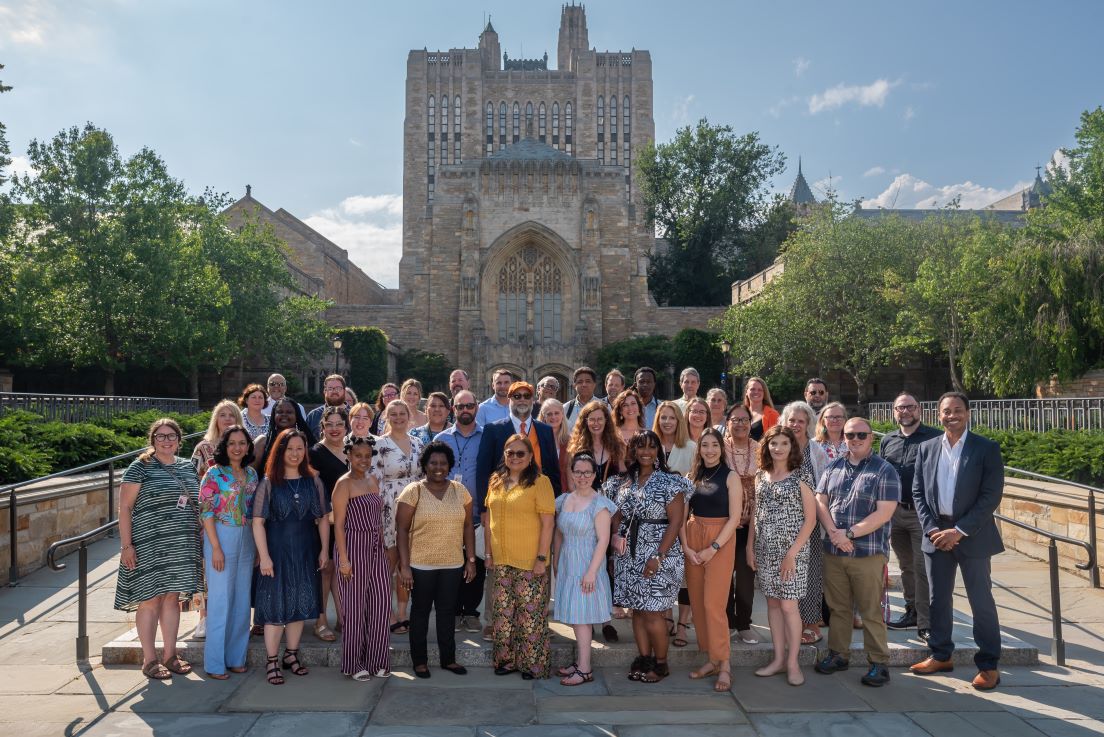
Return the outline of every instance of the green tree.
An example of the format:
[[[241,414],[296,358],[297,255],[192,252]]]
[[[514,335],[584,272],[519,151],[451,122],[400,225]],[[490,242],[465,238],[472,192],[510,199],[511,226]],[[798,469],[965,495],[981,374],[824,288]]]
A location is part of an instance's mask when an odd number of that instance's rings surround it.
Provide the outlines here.
[[[343,341],[342,352],[349,365],[348,381],[362,399],[367,400],[378,392],[379,387],[388,380],[388,336],[378,327],[346,327],[338,329],[336,333]]]
[[[426,394],[432,391],[448,391],[448,379],[453,367],[447,358],[442,354],[428,352],[416,349],[406,351],[399,356],[397,363],[397,374],[404,379],[409,378],[414,378],[420,381]]]
[[[722,353],[719,348],[720,338],[716,333],[690,328],[686,328],[677,333],[671,341],[671,361],[675,368],[675,382],[684,368],[693,367],[698,371],[701,379],[701,393],[714,386],[721,386],[721,375],[724,365]]]
[[[1067,158],[1067,168],[1056,167],[1048,173],[1053,192],[1045,198],[1045,207],[1032,213],[1031,222],[1034,227],[1056,227],[1060,229],[1063,224],[1076,226],[1078,222],[1104,223],[1104,108],[1098,107],[1094,110],[1083,111],[1080,118],[1080,124],[1075,133],[1076,147],[1061,149]]]
[[[784,167],[784,155],[761,142],[756,132],[736,136],[730,126],[716,126],[703,119],[694,127],[680,128],[670,143],[647,146],[635,161],[648,219],[669,243],[668,252],[654,255],[649,267],[649,285],[658,302],[670,305],[716,305],[728,302],[730,285],[739,269],[742,248],[755,241],[754,234],[770,208],[765,184]],[[764,256],[748,256],[748,264],[762,262]]]
[[[643,336],[607,344],[598,351],[593,364],[601,377],[616,367],[624,373],[628,384],[633,383],[633,375],[638,368],[648,366],[656,370],[660,384],[656,392],[662,392],[662,384],[667,366],[673,362],[671,340],[665,336]]]

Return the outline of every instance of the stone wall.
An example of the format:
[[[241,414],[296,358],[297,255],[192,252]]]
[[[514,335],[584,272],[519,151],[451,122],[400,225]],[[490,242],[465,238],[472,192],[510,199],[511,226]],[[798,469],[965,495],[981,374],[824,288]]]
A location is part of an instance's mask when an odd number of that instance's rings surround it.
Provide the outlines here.
[[[1004,515],[1047,531],[1089,542],[1089,503],[1087,491],[1061,484],[1010,478],[1006,482],[1005,492],[1000,511]],[[1049,538],[1010,524],[1001,524],[1001,533],[1006,547],[1045,561],[1048,560]],[[1086,551],[1080,547],[1059,543],[1057,547],[1060,568],[1087,579],[1089,572],[1075,569],[1075,565],[1086,561]],[[1096,501],[1097,562],[1099,567],[1104,537],[1104,499],[1098,493]]]
[[[648,328],[645,332],[649,334],[658,334],[672,337],[685,328],[692,328],[709,331],[713,331],[712,321],[723,316],[727,308],[721,307],[655,307],[652,311],[652,320],[650,325],[634,325],[638,332],[642,328]]]
[[[76,476],[36,485],[23,489],[19,495],[21,502],[17,507],[17,536],[19,576],[23,577],[46,564],[46,550],[56,541],[94,529],[107,521],[107,492],[106,473]],[[8,500],[5,496],[0,506],[0,586],[9,582],[10,553],[10,524]]]
[[[1047,385],[1039,384],[1036,388],[1036,397],[1041,398],[1050,398],[1067,397],[1071,398],[1092,397],[1104,397],[1104,368],[1088,372],[1077,379],[1060,383],[1054,378]]]

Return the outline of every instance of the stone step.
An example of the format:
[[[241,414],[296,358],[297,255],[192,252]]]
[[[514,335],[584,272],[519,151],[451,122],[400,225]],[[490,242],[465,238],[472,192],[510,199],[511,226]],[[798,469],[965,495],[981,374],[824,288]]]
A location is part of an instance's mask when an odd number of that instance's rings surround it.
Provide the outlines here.
[[[592,646],[592,662],[597,667],[627,667],[637,655],[629,624],[621,620],[617,625],[621,642],[608,644],[597,637]],[[915,635],[915,631],[889,631],[890,666],[906,667],[927,658],[929,650]],[[341,642],[328,643],[318,640],[308,629],[301,641],[299,658],[309,666],[340,666]],[[492,666],[492,647],[477,633],[457,632],[457,662],[466,666]],[[757,645],[732,643],[732,666],[757,667],[767,664],[773,655],[767,628],[755,627],[762,642]],[[121,637],[105,645],[102,652],[103,663],[141,665],[142,656],[136,630],[132,629]],[[1009,665],[1032,665],[1038,663],[1038,648],[1005,633],[1001,663]],[[553,622],[552,663],[569,663],[573,660],[574,644],[570,628]],[[964,666],[970,665],[977,649],[971,638],[968,622],[956,621],[954,662]],[[682,648],[670,647],[669,662],[675,666],[698,666],[702,660],[690,629],[690,645]],[[392,667],[411,666],[409,642],[407,636],[392,636]],[[178,648],[182,657],[198,666],[203,663],[203,641],[187,637],[179,641]],[[816,645],[801,647],[800,663],[810,666],[827,651],[828,629],[824,629],[825,639]],[[266,655],[261,637],[252,637],[250,643],[247,663],[258,667],[264,663]],[[861,631],[852,631],[851,659],[857,664],[865,663]],[[428,660],[432,664],[439,662],[431,622]]]

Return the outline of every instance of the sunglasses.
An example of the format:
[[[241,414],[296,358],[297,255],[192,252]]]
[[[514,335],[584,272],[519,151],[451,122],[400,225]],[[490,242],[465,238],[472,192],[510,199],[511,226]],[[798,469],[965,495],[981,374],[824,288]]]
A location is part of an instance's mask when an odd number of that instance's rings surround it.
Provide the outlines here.
[[[506,450],[504,454],[506,458],[523,458],[528,455],[528,451],[524,450]]]
[[[459,403],[454,405],[454,409],[459,410],[466,410],[475,409],[478,405],[474,402],[470,402],[468,403]]]
[[[510,398],[517,401],[530,400],[532,399],[533,395],[529,393],[516,392],[516,393],[510,395]]]
[[[286,383],[284,382],[270,382],[269,381],[268,386],[273,387],[286,387]]]
[[[827,394],[826,390],[808,390],[807,393],[814,395],[823,395]]]
[[[865,440],[872,434],[868,432],[845,432],[844,435],[845,439],[850,440],[856,439],[861,440]]]

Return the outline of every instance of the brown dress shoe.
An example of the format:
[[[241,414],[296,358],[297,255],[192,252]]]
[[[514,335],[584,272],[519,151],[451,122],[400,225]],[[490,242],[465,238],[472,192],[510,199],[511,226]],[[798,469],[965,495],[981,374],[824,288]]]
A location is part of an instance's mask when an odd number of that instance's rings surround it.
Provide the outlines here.
[[[945,661],[938,660],[929,656],[928,658],[911,666],[909,670],[913,673],[921,675],[929,675],[944,672],[951,672],[954,668],[953,662],[949,660]]]
[[[973,687],[977,690],[985,691],[994,689],[1000,682],[1000,675],[998,670],[981,670],[972,680]]]

